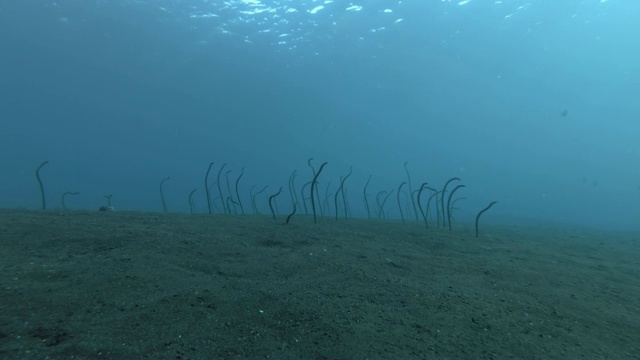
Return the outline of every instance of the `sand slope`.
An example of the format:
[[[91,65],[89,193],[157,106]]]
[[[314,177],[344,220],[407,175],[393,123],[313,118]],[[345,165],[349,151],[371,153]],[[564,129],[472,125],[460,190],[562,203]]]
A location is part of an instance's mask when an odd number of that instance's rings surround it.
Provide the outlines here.
[[[599,232],[583,229],[503,227],[486,227],[478,240],[470,229],[426,230],[422,224],[357,220],[337,221],[323,217],[317,225],[309,217],[294,216],[288,226],[264,216],[221,216],[118,212],[73,212],[1,210],[0,215],[0,358],[67,358],[106,359],[159,358],[188,359],[221,358],[526,358],[640,358],[640,234]]]

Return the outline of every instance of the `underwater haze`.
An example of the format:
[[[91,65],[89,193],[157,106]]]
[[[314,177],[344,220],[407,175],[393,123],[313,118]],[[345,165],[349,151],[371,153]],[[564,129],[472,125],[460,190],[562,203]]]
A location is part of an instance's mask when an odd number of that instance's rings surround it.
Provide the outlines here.
[[[193,189],[196,212],[207,212],[203,177],[212,161],[211,183],[224,163],[232,185],[245,168],[238,189],[246,208],[251,188],[269,187],[258,199],[258,211],[268,213],[267,197],[282,187],[286,197],[291,172],[296,170],[296,190],[314,177],[307,159],[318,169],[321,163],[329,162],[318,179],[321,194],[332,194],[352,166],[353,174],[344,184],[353,217],[367,217],[362,189],[371,175],[369,202],[383,191],[394,192],[410,173],[414,192],[424,182],[439,190],[453,176],[467,186],[456,191],[455,221],[469,223],[490,201],[498,202],[482,219],[489,223],[550,223],[620,229],[640,229],[640,49],[638,45],[640,2],[633,0],[464,0],[341,1],[285,0],[58,0],[3,0],[0,9],[0,208],[41,208],[36,168],[47,161],[40,171],[49,208],[60,208],[63,192],[79,192],[66,198],[67,208],[97,210],[110,194],[116,210],[163,211],[159,190],[163,178],[168,212],[190,212],[188,196]],[[399,220],[401,216],[393,195],[382,216]],[[288,213],[292,205],[283,196],[278,203],[280,213]],[[220,214],[222,204],[214,204],[214,211]],[[400,195],[408,203],[407,188]]]

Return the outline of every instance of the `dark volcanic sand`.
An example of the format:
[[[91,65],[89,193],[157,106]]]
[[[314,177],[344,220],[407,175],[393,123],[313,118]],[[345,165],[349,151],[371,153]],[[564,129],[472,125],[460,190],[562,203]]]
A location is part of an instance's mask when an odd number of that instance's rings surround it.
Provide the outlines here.
[[[0,217],[0,358],[173,359],[237,358],[542,358],[640,358],[640,235],[562,228],[485,227],[478,240],[470,229],[428,230],[419,224],[357,220],[337,221],[323,217],[316,226],[310,217],[294,216],[289,226],[265,216],[220,216],[118,212],[2,211]]]

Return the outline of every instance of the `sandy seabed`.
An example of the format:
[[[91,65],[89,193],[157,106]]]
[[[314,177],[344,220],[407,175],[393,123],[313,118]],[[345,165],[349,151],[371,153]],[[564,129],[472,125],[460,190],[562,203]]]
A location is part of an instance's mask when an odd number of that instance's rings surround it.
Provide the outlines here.
[[[315,225],[311,216],[294,216],[288,226],[267,216],[195,215],[124,212],[79,212],[0,210],[0,359],[148,359],[297,358],[329,359],[422,358],[453,359],[548,359],[552,358],[621,359],[640,358],[640,233],[606,232],[578,228],[486,226],[477,240],[472,229],[458,224],[453,232],[425,228],[423,224],[322,218]]]

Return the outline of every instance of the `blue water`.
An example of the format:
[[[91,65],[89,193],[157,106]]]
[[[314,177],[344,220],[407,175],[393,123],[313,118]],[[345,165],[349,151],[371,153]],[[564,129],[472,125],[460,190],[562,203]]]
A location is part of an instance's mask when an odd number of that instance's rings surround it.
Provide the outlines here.
[[[0,7],[0,207],[40,208],[40,194],[34,171],[42,161],[50,161],[41,171],[48,208],[60,208],[64,191],[81,193],[65,200],[69,209],[98,209],[110,193],[115,210],[163,211],[158,187],[163,178],[168,211],[189,212],[188,194],[193,188],[196,211],[205,213],[204,176],[210,162],[215,162],[211,177],[214,181],[223,162],[232,186],[243,167],[245,172],[238,186],[242,201],[248,205],[250,186],[269,187],[257,200],[259,211],[267,213],[267,196],[285,188],[278,204],[281,213],[289,212],[288,176],[297,169],[296,189],[313,178],[306,159],[313,157],[315,166],[329,162],[319,179],[321,194],[334,192],[340,179],[353,167],[353,175],[344,183],[352,216],[366,217],[362,188],[370,175],[369,201],[374,203],[378,191],[394,191],[407,178],[403,164],[407,162],[414,191],[425,181],[439,190],[450,177],[460,177],[466,187],[456,192],[455,221],[468,222],[491,201],[499,202],[482,217],[485,222],[552,222],[609,228],[640,228],[640,47],[638,43],[640,2],[634,0],[372,1],[185,1],[83,0],[39,1],[3,0]],[[389,218],[400,218],[394,194],[384,213]],[[406,187],[400,197],[409,211]],[[213,208],[220,213],[219,198]]]

